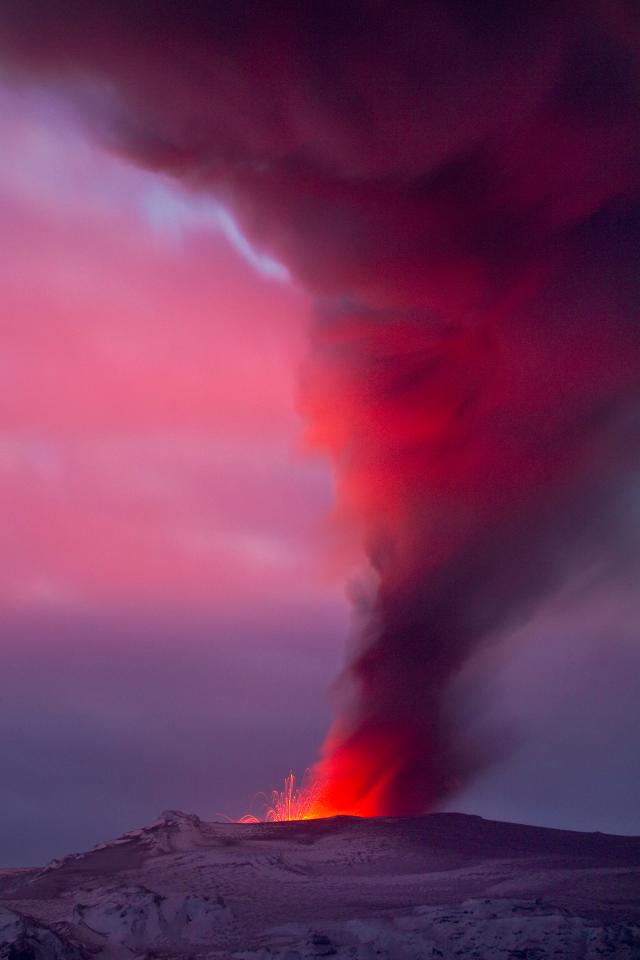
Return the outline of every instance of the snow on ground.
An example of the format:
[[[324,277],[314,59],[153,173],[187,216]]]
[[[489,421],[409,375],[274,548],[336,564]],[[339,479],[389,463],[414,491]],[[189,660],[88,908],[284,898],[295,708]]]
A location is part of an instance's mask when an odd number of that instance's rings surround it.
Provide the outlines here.
[[[600,960],[640,960],[640,839],[588,834],[498,823],[458,814],[439,814],[416,818],[342,818],[294,823],[246,825],[204,822],[192,815],[169,810],[150,826],[34,871],[0,871],[0,959],[14,960],[130,960],[134,958],[210,958],[214,960],[299,960],[329,956],[341,960],[413,960],[417,958],[488,960]]]

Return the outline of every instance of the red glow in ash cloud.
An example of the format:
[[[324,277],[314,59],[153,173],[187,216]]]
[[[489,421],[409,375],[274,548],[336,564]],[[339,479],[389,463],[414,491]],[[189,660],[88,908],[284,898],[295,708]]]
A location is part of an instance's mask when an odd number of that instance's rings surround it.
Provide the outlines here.
[[[122,3],[84,4],[23,0],[3,4],[0,22],[15,73],[60,82],[114,148],[142,165],[172,174],[192,189],[226,202],[253,241],[281,260],[318,300],[312,355],[306,367],[304,405],[311,424],[310,442],[329,452],[336,467],[340,506],[365,545],[372,573],[372,587],[357,609],[361,640],[346,669],[343,702],[320,763],[324,810],[358,813],[415,813],[439,804],[491,758],[493,747],[468,737],[449,692],[461,669],[482,645],[508,632],[573,570],[592,556],[615,552],[623,535],[617,496],[637,462],[633,443],[640,364],[638,324],[640,224],[639,22],[632,3],[534,6],[449,4],[194,4],[186,15],[164,1],[145,13]]]

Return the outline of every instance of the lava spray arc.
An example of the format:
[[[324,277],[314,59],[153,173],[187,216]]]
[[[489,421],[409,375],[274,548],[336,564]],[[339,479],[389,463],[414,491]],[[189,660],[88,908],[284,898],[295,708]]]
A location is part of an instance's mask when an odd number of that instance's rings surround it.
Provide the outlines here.
[[[318,808],[331,813],[417,813],[438,805],[494,756],[495,748],[474,734],[473,697],[460,704],[455,685],[482,645],[507,635],[548,594],[586,562],[605,571],[629,529],[621,495],[638,465],[637,406],[640,389],[640,8],[634,0],[538,3],[398,2],[285,3],[263,0],[181,5],[162,0],[146,7],[109,0],[99,4],[52,0],[0,1],[0,46],[5,70],[60,83],[118,151],[223,200],[252,241],[282,261],[318,302],[302,397],[311,442],[328,453],[335,465],[340,512],[360,535],[371,573],[371,586],[357,602],[358,641],[345,671],[338,713],[315,772],[321,784]],[[296,806],[284,783],[284,811]]]
[[[284,780],[282,790],[273,790],[270,797],[266,795],[258,795],[258,801],[262,800],[264,808],[260,816],[249,814],[244,815],[238,822],[249,824],[264,822],[283,822],[313,819],[323,815],[322,810],[318,807],[319,785],[308,770],[305,774],[300,785],[296,787],[296,779],[294,774],[292,770]]]

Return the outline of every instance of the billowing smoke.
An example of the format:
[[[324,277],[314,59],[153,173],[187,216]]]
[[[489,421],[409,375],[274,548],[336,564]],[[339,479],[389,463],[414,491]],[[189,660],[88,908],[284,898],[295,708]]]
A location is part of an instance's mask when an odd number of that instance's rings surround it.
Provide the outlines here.
[[[314,441],[330,452],[336,467],[341,509],[363,538],[373,582],[356,607],[359,640],[346,670],[343,706],[324,747],[325,810],[361,813],[411,813],[434,807],[490,757],[490,748],[470,738],[450,694],[453,682],[480,645],[506,634],[578,565],[617,549],[618,493],[637,461],[636,401],[640,380],[640,14],[634,1],[526,3],[455,0],[410,3],[361,0],[190,2],[123,0],[0,0],[4,66],[14,75],[60,85],[79,105],[100,137],[141,164],[170,173],[194,189],[213,192],[231,208],[253,241],[281,258],[318,299],[311,356],[304,378],[304,403]]]

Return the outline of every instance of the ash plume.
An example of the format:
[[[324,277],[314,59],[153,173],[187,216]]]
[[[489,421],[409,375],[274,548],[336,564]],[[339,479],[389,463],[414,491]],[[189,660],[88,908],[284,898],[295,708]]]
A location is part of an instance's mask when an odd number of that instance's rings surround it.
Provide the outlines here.
[[[303,395],[312,438],[335,462],[341,509],[360,532],[376,582],[359,611],[360,641],[347,667],[345,702],[323,748],[324,807],[329,812],[412,813],[435,807],[490,757],[491,750],[468,740],[450,700],[451,684],[480,645],[504,635],[586,558],[615,554],[621,528],[617,495],[636,464],[637,398],[640,382],[640,64],[640,15],[634,2],[537,3],[401,2],[192,2],[0,0],[0,42],[4,67],[14,78],[59,85],[85,113],[97,135],[137,163],[172,174],[194,190],[210,191],[228,205],[254,243],[280,258],[319,302]]]

